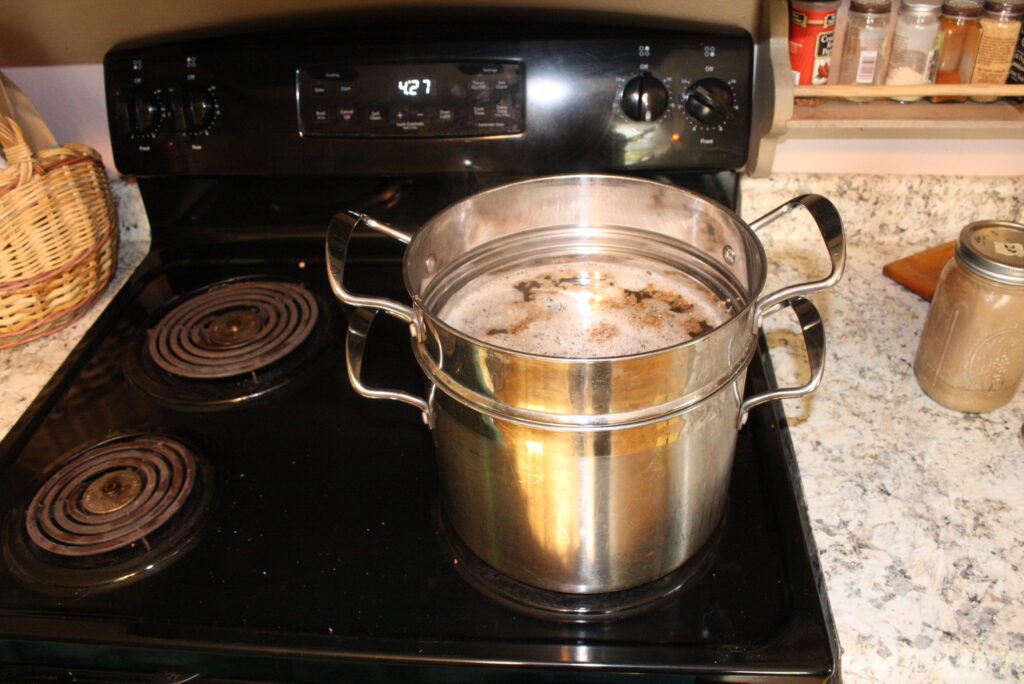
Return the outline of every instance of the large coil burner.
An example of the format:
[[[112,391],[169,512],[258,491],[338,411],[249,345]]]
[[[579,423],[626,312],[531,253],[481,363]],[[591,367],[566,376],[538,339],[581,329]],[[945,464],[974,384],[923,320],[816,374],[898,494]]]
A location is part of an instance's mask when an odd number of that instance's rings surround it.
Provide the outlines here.
[[[141,374],[129,370],[129,376],[151,394],[172,403],[200,407],[231,405],[263,395],[282,386],[295,375],[311,347],[320,312],[316,297],[300,283],[282,279],[247,278],[219,282],[188,294],[163,313],[150,328],[140,355]]]
[[[43,482],[22,512],[9,519],[4,549],[27,582],[56,593],[92,592],[135,580],[179,557],[193,544],[210,499],[208,468],[188,444],[164,435],[130,435],[103,442],[78,451],[64,462]]]
[[[172,374],[193,378],[224,378],[255,371],[284,357],[305,340],[315,324],[318,310],[312,295],[300,285],[284,281],[243,281],[215,287],[189,298],[162,318],[149,336],[148,350],[155,363]]]

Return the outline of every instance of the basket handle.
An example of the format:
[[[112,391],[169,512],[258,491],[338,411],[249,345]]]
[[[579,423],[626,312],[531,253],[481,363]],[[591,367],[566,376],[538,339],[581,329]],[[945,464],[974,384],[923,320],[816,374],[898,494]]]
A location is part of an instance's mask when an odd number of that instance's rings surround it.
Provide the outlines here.
[[[7,160],[9,168],[18,168],[18,185],[26,182],[36,175],[41,175],[44,171],[41,163],[34,157],[31,147],[27,142],[21,128],[12,117],[0,117],[0,145]]]

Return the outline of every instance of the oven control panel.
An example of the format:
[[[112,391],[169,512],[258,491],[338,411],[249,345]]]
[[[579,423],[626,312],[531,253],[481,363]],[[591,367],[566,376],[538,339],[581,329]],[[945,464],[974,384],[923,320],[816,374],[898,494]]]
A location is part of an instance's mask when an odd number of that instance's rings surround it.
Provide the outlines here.
[[[420,24],[397,33],[393,27],[280,32],[118,47],[107,54],[104,64],[109,121],[116,166],[123,173],[135,175],[403,175],[466,173],[535,175],[555,173],[740,169],[745,163],[751,135],[753,44],[747,33],[717,34],[635,28],[536,24],[520,27],[503,24],[488,27],[448,25],[431,28]]]
[[[355,65],[342,63],[305,66],[297,69],[296,86],[300,133],[305,136],[346,137],[399,137],[416,136],[463,137],[521,133],[524,127],[523,65],[519,63],[484,62],[428,62],[421,63]]]

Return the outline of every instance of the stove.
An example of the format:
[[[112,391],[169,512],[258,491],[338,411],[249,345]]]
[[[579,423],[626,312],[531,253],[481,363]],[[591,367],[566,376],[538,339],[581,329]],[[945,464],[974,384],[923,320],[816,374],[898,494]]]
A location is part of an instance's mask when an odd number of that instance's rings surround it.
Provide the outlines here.
[[[0,679],[15,681],[616,681],[641,675],[655,681],[827,681],[838,676],[838,646],[807,521],[785,418],[777,402],[756,408],[739,434],[727,515],[710,545],[675,573],[642,590],[581,597],[551,596],[496,574],[464,547],[443,521],[430,432],[408,406],[359,398],[348,384],[342,351],[350,315],[331,293],[324,260],[323,230],[336,212],[355,209],[410,231],[440,209],[471,193],[524,176],[581,171],[628,173],[679,184],[734,208],[751,132],[752,42],[743,32],[707,33],[558,24],[419,23],[398,29],[370,21],[367,26],[234,34],[117,47],[105,59],[108,107],[117,168],[136,177],[152,226],[152,252],[1,445]],[[345,272],[352,290],[403,299],[400,245],[381,236],[356,235]],[[373,384],[416,391],[417,369],[401,323],[378,320],[363,371]],[[763,345],[748,374],[748,391],[762,391],[775,381]],[[582,600],[602,619],[583,619],[551,609],[561,599]]]

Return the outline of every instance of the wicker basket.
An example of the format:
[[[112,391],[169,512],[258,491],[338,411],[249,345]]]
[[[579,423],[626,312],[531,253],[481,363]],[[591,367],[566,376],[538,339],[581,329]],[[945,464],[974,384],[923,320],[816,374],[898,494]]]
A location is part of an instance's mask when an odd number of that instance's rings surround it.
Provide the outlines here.
[[[118,230],[115,204],[111,194],[108,179],[98,153],[84,145],[70,144],[32,154],[18,125],[11,118],[1,117],[0,122],[0,142],[9,167],[0,171],[0,348],[10,347],[50,334],[67,326],[87,311],[112,278],[117,266]]]

